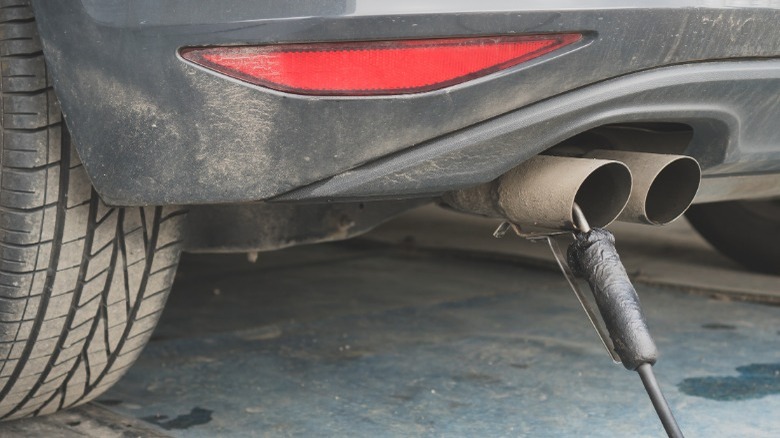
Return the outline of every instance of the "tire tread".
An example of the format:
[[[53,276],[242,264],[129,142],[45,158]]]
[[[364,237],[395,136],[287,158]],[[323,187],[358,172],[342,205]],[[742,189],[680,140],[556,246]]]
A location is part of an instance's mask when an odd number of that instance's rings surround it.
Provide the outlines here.
[[[29,0],[0,0],[0,100],[2,143],[0,154],[0,418],[7,419],[49,413],[93,399],[120,378],[138,355],[151,334],[170,290],[180,249],[183,210],[173,207],[114,208],[104,205],[92,187],[64,128],[59,108],[49,78]]]

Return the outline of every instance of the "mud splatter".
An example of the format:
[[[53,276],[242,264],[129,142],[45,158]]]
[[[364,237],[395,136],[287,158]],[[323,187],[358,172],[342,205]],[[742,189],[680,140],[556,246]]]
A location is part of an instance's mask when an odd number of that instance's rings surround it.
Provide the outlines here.
[[[735,330],[736,326],[728,324],[716,323],[707,323],[709,324],[704,324],[703,323],[702,328],[712,330]]]
[[[780,394],[780,363],[773,364],[753,364],[736,368],[740,376],[715,376],[688,378],[683,380],[678,386],[681,391],[689,395],[721,401],[735,401],[761,398],[769,395]]]
[[[121,400],[113,399],[101,399],[97,401],[97,402],[105,406],[117,406],[123,403]]]
[[[141,418],[144,420],[157,425],[167,430],[180,429],[187,429],[193,426],[201,425],[209,423],[212,419],[212,415],[213,411],[197,407],[195,407],[187,414],[180,415],[171,420],[166,420],[169,418],[164,415],[159,415]]]

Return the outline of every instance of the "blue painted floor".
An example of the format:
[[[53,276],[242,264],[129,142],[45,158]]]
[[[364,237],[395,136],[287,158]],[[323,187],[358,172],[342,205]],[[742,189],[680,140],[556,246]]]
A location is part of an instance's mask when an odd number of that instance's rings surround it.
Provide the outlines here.
[[[610,436],[663,436],[662,430],[637,376],[610,362],[560,273],[526,267],[512,261],[478,258],[459,252],[406,250],[398,247],[364,244],[343,244],[293,249],[263,257],[254,265],[237,256],[188,256],[156,338],[127,376],[100,400],[113,411],[156,424],[172,436],[191,437],[236,436]],[[674,290],[639,285],[639,291],[662,356],[655,370],[684,430],[690,436],[780,436],[780,307],[724,301]]]
[[[64,436],[163,436],[184,437],[247,436],[422,437],[557,437],[564,436],[621,437],[664,436],[638,376],[611,362],[561,274],[526,259],[459,250],[422,249],[411,244],[392,245],[361,240],[344,243],[305,247],[261,255],[256,264],[239,255],[185,255],[163,319],[148,348],[121,382],[93,404],[57,416],[0,424],[0,437]],[[780,306],[711,298],[706,291],[636,284],[662,356],[655,372],[688,437],[780,437]],[[685,251],[669,246],[669,260]]]

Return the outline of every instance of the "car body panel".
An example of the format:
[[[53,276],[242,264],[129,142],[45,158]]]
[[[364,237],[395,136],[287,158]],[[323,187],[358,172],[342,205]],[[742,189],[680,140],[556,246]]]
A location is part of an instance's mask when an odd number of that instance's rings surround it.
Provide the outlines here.
[[[262,200],[276,197],[524,107],[613,78],[665,66],[723,59],[754,59],[780,56],[780,11],[776,8],[734,8],[722,1],[699,8],[685,2],[646,2],[638,6],[623,2],[554,1],[530,6],[499,0],[416,3],[349,0],[284,2],[280,1],[166,0],[33,0],[34,7],[56,91],[75,144],[96,189],[107,202],[118,205],[223,203]],[[183,46],[257,44],[565,32],[583,32],[584,41],[530,62],[470,82],[427,93],[369,98],[297,96],[248,85],[184,62],[176,53]],[[390,178],[380,191],[360,196],[417,195],[440,189],[395,190]],[[776,161],[779,147],[775,144],[767,151]],[[452,178],[452,188],[472,180]],[[529,146],[525,155],[540,152]]]
[[[780,60],[759,60],[685,64],[640,72],[590,86],[537,103],[424,143],[403,152],[384,158],[282,196],[284,200],[354,199],[440,193],[455,188],[463,188],[490,181],[527,159],[563,141],[589,129],[618,122],[678,122],[693,127],[692,137],[684,153],[697,159],[703,169],[703,179],[697,202],[764,197],[780,195],[780,130],[773,128],[780,120]],[[761,189],[744,179],[746,175],[752,176]],[[776,175],[768,186],[763,175]]]

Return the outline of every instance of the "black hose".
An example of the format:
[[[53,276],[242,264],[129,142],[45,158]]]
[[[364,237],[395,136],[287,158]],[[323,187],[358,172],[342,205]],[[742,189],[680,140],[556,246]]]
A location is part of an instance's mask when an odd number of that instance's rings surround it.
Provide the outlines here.
[[[685,438],[678,425],[676,420],[663,394],[654,374],[653,368],[650,363],[641,364],[637,369],[639,375],[666,432],[669,438]]]
[[[614,244],[614,236],[607,230],[596,228],[584,231],[587,227],[578,226],[582,231],[575,234],[575,242],[569,247],[568,256],[569,266],[574,273],[586,278],[590,286],[615,350],[626,369],[637,371],[668,436],[672,438],[683,438],[683,435],[659,386],[652,367],[657,357],[657,349],[647,327],[638,296],[622,264]],[[575,209],[574,216],[583,216]]]
[[[575,234],[576,240],[569,248],[568,253],[569,266],[574,273],[585,278],[589,284],[597,305],[614,346],[616,352],[625,368],[632,371],[644,363],[654,364],[657,357],[657,348],[647,326],[640,304],[639,297],[628,276],[616,250],[614,237],[608,230],[593,227],[589,232],[580,232]]]

